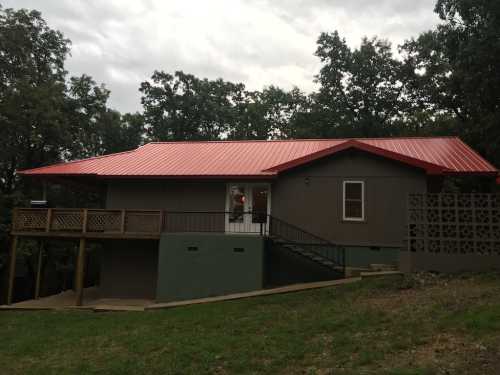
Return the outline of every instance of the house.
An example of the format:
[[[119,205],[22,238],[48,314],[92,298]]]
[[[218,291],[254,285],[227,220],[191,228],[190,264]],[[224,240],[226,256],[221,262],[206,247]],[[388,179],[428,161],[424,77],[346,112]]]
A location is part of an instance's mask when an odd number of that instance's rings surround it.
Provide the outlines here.
[[[130,151],[21,171],[20,176],[106,188],[106,205],[101,209],[16,209],[12,233],[16,241],[22,237],[67,237],[81,240],[77,270],[77,292],[81,302],[86,241],[99,240],[105,244],[101,257],[100,290],[105,297],[146,298],[167,301],[258,289],[267,285],[319,278],[342,277],[346,267],[359,267],[374,263],[396,264],[399,251],[405,244],[407,216],[407,201],[410,193],[441,192],[448,177],[478,178],[486,189],[494,187],[499,171],[457,137],[433,138],[337,139],[258,141],[154,142]]]

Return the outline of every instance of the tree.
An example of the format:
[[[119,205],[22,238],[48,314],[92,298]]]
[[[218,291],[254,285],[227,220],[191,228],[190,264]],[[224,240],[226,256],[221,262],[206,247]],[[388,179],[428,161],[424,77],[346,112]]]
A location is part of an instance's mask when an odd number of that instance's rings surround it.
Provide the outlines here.
[[[107,126],[106,121],[113,118],[107,115],[107,101],[109,97],[110,91],[106,89],[104,85],[96,85],[96,83],[91,77],[84,74],[80,77],[71,77],[67,91],[67,106],[66,111],[68,118],[68,123],[71,128],[71,143],[66,157],[70,159],[79,159],[103,154],[105,151],[105,146],[103,143],[103,130]]]
[[[64,144],[67,134],[64,130],[64,102],[65,78],[64,61],[69,51],[69,42],[60,32],[50,29],[37,11],[0,9],[0,138],[4,142],[0,151],[0,188],[3,194],[11,194],[16,186],[15,170],[30,167],[57,160]]]
[[[102,140],[103,144],[103,153],[112,153],[135,149],[140,145],[144,143],[145,135],[144,119],[141,113],[127,113],[122,115],[118,112],[113,110],[108,110],[106,113],[106,117],[103,121],[106,125],[103,130],[103,136]]]
[[[220,79],[215,80],[201,79],[189,74],[178,71],[173,74],[156,71],[152,76],[151,81],[146,81],[141,84],[140,90],[143,95],[141,101],[144,107],[144,117],[148,126],[148,135],[153,140],[212,140],[219,139],[229,132],[229,126],[234,120],[234,106],[233,98],[239,95],[244,88],[244,85],[227,82]]]
[[[230,126],[229,138],[234,139],[281,139],[294,137],[297,131],[295,123],[298,115],[302,110],[307,100],[306,96],[297,88],[295,88],[288,92],[276,86],[270,86],[260,91],[241,91],[237,97],[232,97],[235,104],[236,115],[233,122]]]
[[[262,102],[261,93],[258,91],[246,91],[243,86],[242,89],[233,97],[234,107],[234,116],[228,134],[228,139],[240,140],[263,139],[267,139],[269,135],[268,123],[265,119],[266,110]]]
[[[401,49],[406,54],[405,61],[409,72],[415,72],[412,79],[413,97],[420,97],[420,107],[433,115],[446,115],[454,120],[453,131],[491,160],[499,164],[500,156],[498,149],[500,142],[500,55],[499,31],[500,27],[500,3],[495,1],[479,0],[437,0],[435,11],[443,22],[436,29],[420,34],[418,38],[407,41]]]
[[[311,119],[314,125],[313,130],[316,135],[324,137],[362,137],[387,136],[392,134],[391,124],[395,118],[400,117],[405,108],[405,103],[403,93],[403,68],[402,63],[393,57],[390,43],[376,38],[368,39],[364,37],[358,49],[351,49],[336,30],[332,33],[322,33],[317,42],[316,56],[320,59],[322,66],[316,80],[320,85],[319,91],[312,96],[313,104]]]
[[[110,153],[134,149],[142,143],[145,129],[142,116],[138,114],[126,114],[122,116],[119,112],[108,108],[107,103],[110,93],[103,84],[99,85],[89,76],[84,74],[80,77],[71,77],[67,90],[66,111],[67,123],[71,130],[71,141],[65,155],[66,159],[80,159]]]
[[[306,95],[296,87],[289,91],[287,91],[275,86],[270,86],[263,89],[260,97],[264,110],[264,117],[267,122],[268,137],[273,138],[295,138],[300,135],[304,130],[304,125],[301,121],[301,117],[308,108],[309,103]]]
[[[193,75],[179,71],[172,74],[156,71],[150,81],[142,82],[140,90],[143,94],[142,99],[145,121],[148,125],[148,135],[153,140],[198,140],[237,139],[258,139],[281,138],[293,136],[295,130],[292,124],[308,100],[306,96],[296,88],[287,92],[273,85],[261,91],[247,91],[242,83],[233,83],[219,79],[215,80],[201,79]]]
[[[4,251],[8,248],[8,233],[12,207],[21,203],[25,198],[30,185],[26,180],[21,187],[16,176],[16,170],[57,161],[64,146],[67,134],[65,130],[64,112],[65,94],[65,78],[64,61],[69,51],[69,42],[60,32],[50,29],[37,11],[5,9],[0,7],[0,137],[2,144],[0,151],[0,275],[7,256]]]

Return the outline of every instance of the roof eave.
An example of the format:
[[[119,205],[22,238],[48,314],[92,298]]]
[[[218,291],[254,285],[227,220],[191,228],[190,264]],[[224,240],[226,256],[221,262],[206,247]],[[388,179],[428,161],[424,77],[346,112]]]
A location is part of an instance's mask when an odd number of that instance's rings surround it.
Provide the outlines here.
[[[78,174],[59,173],[42,173],[38,174],[34,173],[28,173],[26,174],[20,174],[26,177],[43,178],[56,178],[73,177],[78,178],[91,177],[102,180],[107,179],[107,180],[114,179],[158,179],[181,180],[215,180],[246,179],[244,180],[253,179],[265,180],[268,179],[273,179],[277,177],[277,173],[265,173],[259,174],[237,175],[233,174],[221,175],[149,175],[114,175],[86,174],[82,173]]]
[[[472,176],[476,176],[481,177],[479,176],[488,177],[495,177],[499,174],[498,173],[497,171],[454,171],[450,170],[443,173],[443,174],[448,175]],[[499,178],[496,180],[500,180],[500,176]]]

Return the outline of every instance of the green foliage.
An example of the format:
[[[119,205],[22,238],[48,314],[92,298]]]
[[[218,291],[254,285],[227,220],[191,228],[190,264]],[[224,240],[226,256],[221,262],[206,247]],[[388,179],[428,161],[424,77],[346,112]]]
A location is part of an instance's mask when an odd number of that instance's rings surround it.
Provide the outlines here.
[[[500,154],[498,150],[500,142],[500,75],[498,70],[500,65],[500,45],[499,41],[500,19],[500,3],[496,1],[478,0],[438,0],[435,10],[443,22],[434,30],[423,33],[417,38],[406,42],[401,50],[407,55],[405,62],[414,73],[412,78],[413,96],[429,114],[446,113],[452,118],[453,132],[478,149],[491,161],[500,164]]]
[[[403,95],[403,85],[402,81],[403,69],[402,63],[393,56],[389,42],[375,38],[369,39],[363,38],[360,48],[354,50],[348,47],[346,42],[336,31],[332,33],[322,33],[318,40],[316,53],[322,64],[319,75],[315,78],[320,85],[319,91],[314,97],[315,101],[314,109],[319,112],[317,127],[318,135],[324,137],[361,137],[387,136],[395,133],[391,126],[395,120],[401,117],[406,105]]]
[[[0,191],[4,194],[12,194],[17,187],[18,180],[15,175],[16,170],[44,165],[69,158],[79,158],[93,156],[137,147],[143,140],[143,124],[141,116],[128,114],[123,116],[107,107],[109,92],[103,85],[99,86],[89,76],[73,77],[67,83],[64,62],[69,52],[70,42],[58,31],[50,29],[38,11],[0,9],[0,137],[3,141],[3,145],[0,149]]]
[[[221,80],[210,81],[206,79],[199,79],[195,76],[178,71],[173,75],[167,73],[156,71],[151,78],[152,82],[147,81],[142,83],[140,90],[143,94],[142,101],[146,122],[152,126],[148,130],[152,140],[210,140],[217,139],[220,134],[228,131],[228,123],[233,115],[231,101],[232,97],[238,95],[243,87]]]
[[[227,82],[221,79],[211,80],[198,78],[193,75],[178,71],[173,74],[155,71],[150,80],[141,84],[142,99],[145,120],[148,125],[148,137],[153,140],[215,140],[224,138],[237,139],[256,139],[283,138],[293,135],[294,131],[292,126],[305,106],[308,98],[296,88],[288,92],[277,87],[271,86],[260,91],[246,91],[244,84]]]
[[[64,80],[65,76],[64,61],[69,51],[69,42],[60,32],[50,29],[37,11],[0,9],[0,138],[4,142],[0,151],[0,191],[4,194],[11,194],[16,186],[15,170],[51,162],[58,160],[61,146],[65,144],[64,119],[63,109],[65,97],[64,93],[65,87]]]
[[[107,107],[110,91],[103,85],[99,85],[90,77],[84,74],[80,77],[71,77],[67,90],[68,94],[66,103],[67,123],[68,130],[71,135],[69,147],[67,148],[65,158],[70,159],[80,159],[110,153],[133,149],[142,143],[142,138],[144,134],[144,125],[142,116],[138,114],[128,114],[122,115],[118,112]]]

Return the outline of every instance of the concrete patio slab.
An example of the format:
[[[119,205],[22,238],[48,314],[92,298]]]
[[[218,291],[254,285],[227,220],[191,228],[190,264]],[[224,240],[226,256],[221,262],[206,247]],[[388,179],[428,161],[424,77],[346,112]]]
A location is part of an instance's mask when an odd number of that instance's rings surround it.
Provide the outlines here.
[[[51,310],[70,309],[81,310],[104,311],[144,311],[145,306],[153,304],[154,301],[143,299],[126,299],[100,298],[98,287],[91,287],[84,290],[84,298],[81,306],[75,306],[75,292],[71,290],[65,291],[55,295],[15,303],[11,305],[4,305],[0,306],[0,310]]]

